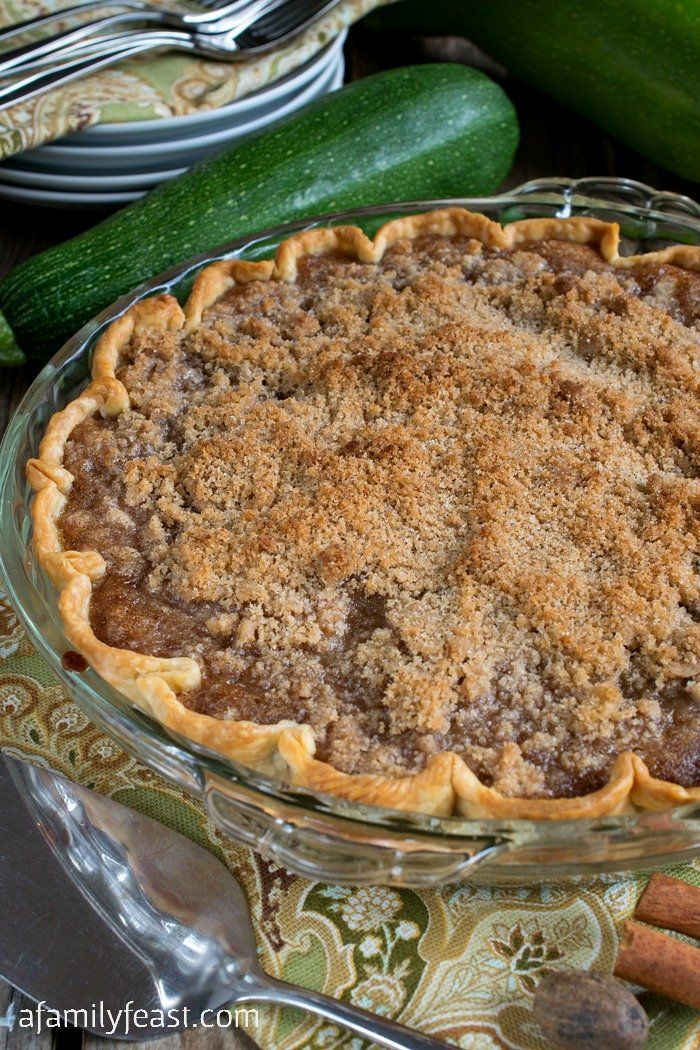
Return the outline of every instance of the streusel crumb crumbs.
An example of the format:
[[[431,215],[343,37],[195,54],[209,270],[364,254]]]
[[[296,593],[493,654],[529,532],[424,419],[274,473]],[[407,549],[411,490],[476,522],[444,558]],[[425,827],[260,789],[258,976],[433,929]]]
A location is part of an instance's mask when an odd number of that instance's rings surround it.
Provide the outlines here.
[[[698,574],[700,417],[697,326],[700,278],[670,266],[614,271],[588,248],[553,241],[506,253],[460,238],[426,237],[392,246],[379,266],[326,256],[302,262],[297,283],[256,282],[234,289],[209,309],[194,333],[141,336],[123,354],[118,375],[130,392],[131,411],[112,420],[89,419],[73,432],[64,462],[77,477],[61,522],[65,547],[99,549],[110,566],[92,599],[92,629],[109,644],[160,655],[195,655],[204,672],[201,688],[180,698],[196,711],[269,723],[288,717],[312,725],[320,756],[344,771],[415,772],[432,753],[454,749],[484,781],[513,796],[574,795],[602,784],[617,754],[630,748],[643,756],[655,774],[687,785],[699,783],[700,601]]]

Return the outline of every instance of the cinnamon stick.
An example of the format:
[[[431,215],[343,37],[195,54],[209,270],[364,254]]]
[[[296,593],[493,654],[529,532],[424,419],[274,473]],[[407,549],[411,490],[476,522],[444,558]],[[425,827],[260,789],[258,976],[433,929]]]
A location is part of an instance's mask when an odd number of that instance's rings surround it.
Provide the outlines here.
[[[635,921],[626,921],[623,926],[621,941],[614,974],[619,977],[694,1008],[700,1011],[700,949]]]
[[[700,939],[700,888],[661,873],[654,873],[651,878],[636,907],[634,917],[652,925],[677,931]]]

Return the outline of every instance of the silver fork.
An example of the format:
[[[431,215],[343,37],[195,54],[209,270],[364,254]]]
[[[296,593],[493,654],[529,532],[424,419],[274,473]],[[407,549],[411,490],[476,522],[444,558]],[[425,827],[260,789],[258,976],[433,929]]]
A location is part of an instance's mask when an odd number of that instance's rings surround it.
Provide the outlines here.
[[[225,31],[243,31],[265,8],[278,6],[283,0],[234,0],[200,14],[205,20],[201,25],[188,16],[178,15],[170,11],[150,10],[135,10],[111,14],[4,52],[0,54],[0,77],[37,66],[39,60],[60,60],[73,46],[97,37],[104,30],[146,23],[173,29],[218,33]]]
[[[51,56],[52,68],[44,71],[40,68],[0,88],[0,110],[56,88],[122,60],[156,50],[182,50],[220,60],[234,60],[265,52],[278,46],[296,35],[337,4],[340,0],[288,0],[249,25],[220,33],[198,33],[181,30],[132,30],[69,45],[63,52]],[[57,67],[52,65],[58,58],[67,60]]]

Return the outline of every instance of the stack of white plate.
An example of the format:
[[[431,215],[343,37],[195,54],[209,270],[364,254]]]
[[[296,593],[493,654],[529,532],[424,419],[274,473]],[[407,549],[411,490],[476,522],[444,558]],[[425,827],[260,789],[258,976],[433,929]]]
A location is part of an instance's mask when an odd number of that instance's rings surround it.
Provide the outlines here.
[[[113,124],[99,124],[54,143],[28,151],[0,165],[0,198],[51,206],[97,207],[126,203],[140,196],[159,183],[175,177],[198,161],[222,150],[235,140],[286,116],[313,100],[342,86],[344,68],[342,48],[346,33],[342,33],[322,51],[292,73],[256,92],[221,108],[169,119]]]

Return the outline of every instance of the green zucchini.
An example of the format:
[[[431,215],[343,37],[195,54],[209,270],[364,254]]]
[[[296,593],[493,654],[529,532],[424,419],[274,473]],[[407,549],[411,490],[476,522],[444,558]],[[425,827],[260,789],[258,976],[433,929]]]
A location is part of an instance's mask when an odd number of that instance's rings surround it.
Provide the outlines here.
[[[446,34],[466,36],[522,79],[536,86],[664,167],[692,181],[700,181],[700,0],[566,0],[430,0],[403,0],[372,15],[370,24],[392,30],[403,29],[417,34],[438,35]]]
[[[181,260],[257,230],[287,221],[350,207],[432,197],[490,193],[509,171],[518,137],[517,121],[511,102],[494,82],[478,71],[451,63],[390,70],[354,83],[164,185],[80,236],[23,262],[0,283],[0,308],[27,357],[44,358],[94,315],[137,284]],[[14,363],[9,346],[5,352],[6,363]]]

